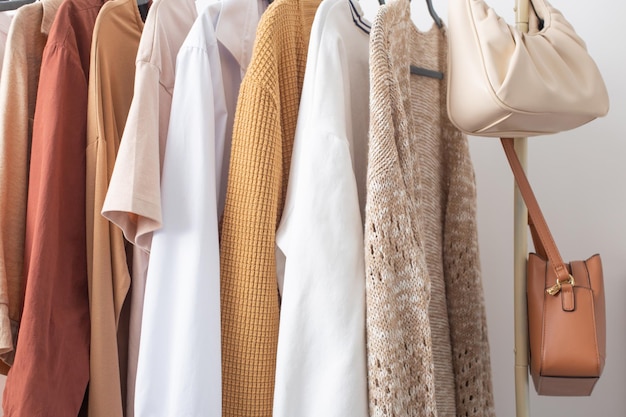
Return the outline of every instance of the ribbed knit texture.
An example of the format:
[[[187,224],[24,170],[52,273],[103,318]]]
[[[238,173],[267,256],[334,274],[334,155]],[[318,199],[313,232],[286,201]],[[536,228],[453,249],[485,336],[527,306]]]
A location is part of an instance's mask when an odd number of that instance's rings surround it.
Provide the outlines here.
[[[469,417],[494,415],[488,340],[477,243],[474,175],[466,137],[450,125],[446,110],[446,81],[409,74],[410,64],[445,72],[447,55],[445,31],[434,27],[428,32],[418,32],[411,20],[408,0],[396,0],[382,7],[373,23],[370,42],[370,104],[371,114],[365,236],[369,394],[371,416]]]
[[[268,417],[272,415],[272,410],[279,322],[279,296],[277,285],[275,246],[275,233],[283,209],[311,26],[319,0],[276,0],[266,11],[259,22],[252,60],[241,85],[234,125],[228,185],[221,234],[221,275],[223,390],[223,417],[259,416]]]

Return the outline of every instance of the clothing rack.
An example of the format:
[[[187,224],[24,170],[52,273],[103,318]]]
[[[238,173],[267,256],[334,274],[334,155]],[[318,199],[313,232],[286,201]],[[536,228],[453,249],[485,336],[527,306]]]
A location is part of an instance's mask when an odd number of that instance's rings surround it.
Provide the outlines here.
[[[36,0],[0,0],[0,12],[6,11],[15,10],[24,5],[31,3],[32,3]]]
[[[527,281],[526,270],[528,251],[527,247],[528,213],[522,197],[516,184],[514,194],[514,326],[515,336],[514,340],[515,364],[514,372],[515,378],[516,417],[530,417],[529,396],[529,377],[528,370],[529,362],[527,305],[526,303],[526,285]],[[516,0],[515,8],[516,26],[521,32],[529,32],[529,14],[530,0]],[[527,165],[527,138],[515,138],[515,150],[525,170]]]
[[[528,344],[528,332],[526,294],[526,268],[528,249],[527,235],[528,219],[527,210],[516,184],[514,190],[514,335],[514,351],[515,363],[514,367],[515,383],[516,417],[530,417],[528,361],[529,357]],[[515,0],[515,15],[517,29],[527,33],[529,26],[529,14],[530,0]],[[527,165],[527,138],[515,138],[515,149],[524,169]],[[0,12],[5,11],[15,10],[24,5],[32,3],[37,0],[0,0]],[[428,2],[430,12],[432,9],[432,3]],[[140,5],[148,0],[139,0]]]

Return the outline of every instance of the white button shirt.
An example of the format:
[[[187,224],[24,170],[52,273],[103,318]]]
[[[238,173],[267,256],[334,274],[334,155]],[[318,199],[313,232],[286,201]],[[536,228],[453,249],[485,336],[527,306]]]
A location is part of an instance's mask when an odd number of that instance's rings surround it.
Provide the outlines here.
[[[352,4],[347,0],[324,0],[317,12],[312,29],[294,147],[285,209],[276,237],[277,245],[286,257],[284,280],[280,284],[282,297],[273,416],[278,417],[368,417],[365,315],[365,276],[362,214],[364,210],[368,135],[369,90],[368,37],[358,3]],[[362,21],[363,29],[356,25],[352,18]]]
[[[135,410],[136,417],[207,416],[222,417],[219,245],[218,240],[218,218],[222,206],[221,185],[227,178],[229,151],[235,104],[242,76],[250,59],[257,24],[264,7],[260,1],[241,0],[197,1],[198,17],[177,55],[176,74],[161,186],[163,226],[153,234],[145,297],[136,387]]]

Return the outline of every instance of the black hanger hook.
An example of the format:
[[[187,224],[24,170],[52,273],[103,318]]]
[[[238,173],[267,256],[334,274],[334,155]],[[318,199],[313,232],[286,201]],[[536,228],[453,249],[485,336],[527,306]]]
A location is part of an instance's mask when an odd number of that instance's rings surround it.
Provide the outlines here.
[[[443,27],[443,22],[436,12],[432,3],[432,0],[426,0],[427,5],[429,13],[436,24],[440,29]],[[385,4],[385,0],[378,0],[378,1],[381,6]]]
[[[439,17],[434,8],[432,2],[432,0],[426,0],[429,12],[432,18],[436,24],[440,29],[443,27],[443,22],[441,18]]]
[[[414,65],[410,65],[410,74],[418,75],[441,80],[443,79],[443,74],[442,72],[419,67]],[[432,0],[426,0],[430,15],[439,28],[442,28],[443,24],[442,20],[436,13],[432,4]],[[385,4],[385,0],[378,0],[381,6]]]

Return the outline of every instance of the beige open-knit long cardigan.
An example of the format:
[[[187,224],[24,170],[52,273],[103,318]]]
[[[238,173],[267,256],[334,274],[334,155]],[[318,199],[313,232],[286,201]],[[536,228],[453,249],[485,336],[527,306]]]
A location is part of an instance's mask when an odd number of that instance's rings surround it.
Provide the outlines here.
[[[365,252],[367,279],[367,334],[370,416],[485,417],[494,416],[489,349],[477,243],[475,181],[466,137],[450,124],[446,110],[446,81],[410,74],[410,64],[446,72],[447,46],[445,31],[434,26],[429,32],[419,32],[411,21],[409,0],[392,0],[380,9],[372,27],[370,42],[370,143],[368,164],[365,233]]]

